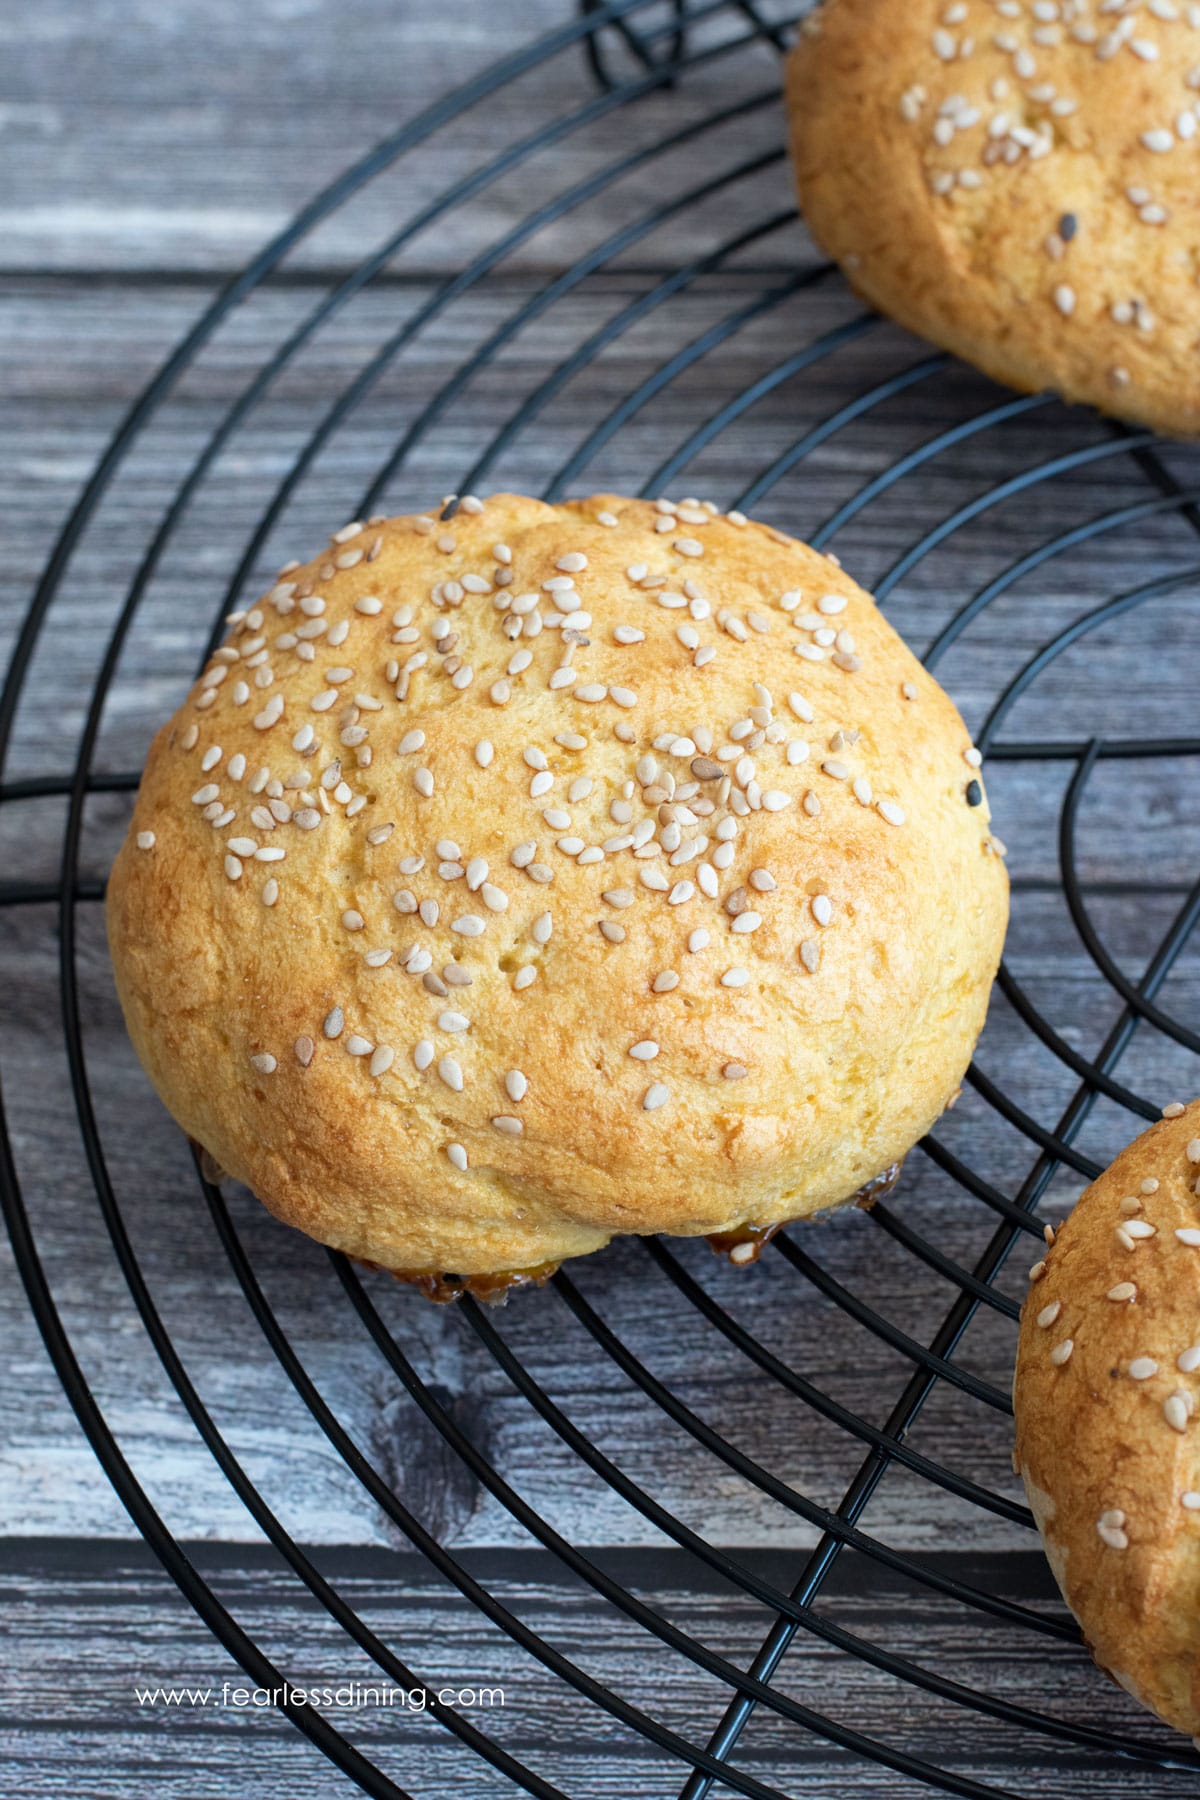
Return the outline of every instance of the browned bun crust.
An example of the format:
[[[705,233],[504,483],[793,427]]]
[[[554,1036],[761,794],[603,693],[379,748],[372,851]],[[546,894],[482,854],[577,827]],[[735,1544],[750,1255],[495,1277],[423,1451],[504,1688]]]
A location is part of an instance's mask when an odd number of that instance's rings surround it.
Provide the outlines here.
[[[450,523],[410,517],[355,526],[232,623],[228,640],[152,747],[127,840],[110,878],[108,920],[116,979],[133,1040],[164,1101],[185,1129],[284,1220],[354,1255],[406,1274],[463,1277],[535,1269],[601,1246],[615,1232],[729,1233],[841,1204],[903,1155],[955,1093],[983,1020],[1007,916],[1007,885],[962,719],[863,592],[835,564],[779,533],[703,506],[598,498],[556,506],[504,495],[463,504]]]
[[[1199,1101],[1148,1129],[1087,1189],[1036,1270],[1022,1314],[1014,1394],[1017,1462],[1054,1574],[1100,1665],[1147,1708],[1193,1737],[1200,1733],[1200,1452],[1195,1407],[1200,1380],[1200,1111]]]
[[[1194,5],[1101,9],[1048,21],[1027,4],[1002,17],[993,0],[827,0],[802,33],[787,70],[787,99],[799,202],[814,236],[863,296],[907,327],[1024,392],[1052,387],[1066,397],[1180,436],[1200,432],[1200,90],[1200,32]]]

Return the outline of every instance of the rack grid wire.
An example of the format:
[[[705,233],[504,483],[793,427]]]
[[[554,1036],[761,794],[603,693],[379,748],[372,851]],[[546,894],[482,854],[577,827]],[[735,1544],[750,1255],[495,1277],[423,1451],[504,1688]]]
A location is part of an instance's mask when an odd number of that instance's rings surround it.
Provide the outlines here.
[[[914,1153],[906,1183],[934,1200],[880,1200],[856,1228],[857,1262],[822,1232],[782,1232],[754,1274],[732,1277],[690,1246],[652,1240],[623,1248],[625,1280],[650,1285],[666,1331],[692,1330],[778,1410],[780,1437],[821,1429],[841,1491],[815,1494],[739,1442],[736,1401],[715,1418],[632,1342],[588,1270],[560,1272],[542,1297],[495,1314],[464,1298],[438,1325],[485,1361],[579,1472],[761,1621],[746,1653],[677,1620],[510,1481],[431,1375],[408,1297],[331,1255],[341,1299],[400,1393],[522,1542],[542,1548],[652,1663],[703,1680],[704,1703],[685,1715],[594,1671],[421,1517],[325,1395],[277,1306],[238,1199],[194,1165],[212,1236],[260,1333],[262,1391],[282,1379],[388,1527],[487,1623],[602,1719],[615,1758],[636,1743],[655,1771],[644,1792],[780,1798],[765,1775],[817,1737],[878,1778],[862,1792],[942,1791],[976,1799],[1038,1791],[1091,1793],[1117,1768],[1128,1794],[1194,1793],[1200,1755],[1119,1705],[1074,1706],[1088,1667],[1072,1621],[1046,1592],[1010,1592],[998,1557],[933,1555],[941,1517],[956,1544],[1032,1545],[1030,1514],[999,1468],[1020,1284],[1009,1258],[1038,1244],[1050,1208],[1158,1111],[1168,1083],[1195,1091],[1192,934],[1200,908],[1187,820],[1156,818],[1153,794],[1200,749],[1169,677],[1159,707],[1119,693],[1123,633],[1179,637],[1200,572],[1200,480],[1190,485],[1186,451],[1039,397],[1006,396],[863,311],[801,236],[787,193],[777,82],[795,12],[751,0],[586,0],[580,15],[433,105],[328,187],[205,309],[116,430],[43,568],[0,699],[0,816],[54,816],[51,870],[20,869],[0,882],[7,917],[42,912],[55,936],[62,1051],[98,1221],[144,1332],[191,1428],[281,1563],[373,1666],[404,1688],[425,1690],[421,1645],[402,1656],[295,1535],[193,1379],[123,1198],[121,1124],[90,1050],[85,938],[148,731],[137,710],[112,706],[127,667],[156,695],[180,689],[289,530],[429,497],[429,468],[452,470],[455,489],[485,489],[512,469],[551,496],[630,481],[651,496],[703,478],[721,500],[795,528],[814,467],[825,516],[800,520],[810,542],[880,559],[877,598],[969,691],[1000,815],[1027,823],[1037,853],[1014,859],[1014,945],[999,976],[999,1036],[990,1025],[960,1108]],[[18,1267],[66,1395],[120,1501],[204,1624],[259,1685],[280,1686],[286,1672],[189,1557],[133,1463],[111,1397],[84,1366],[20,1175],[21,1101],[7,1069],[0,1182]],[[37,701],[38,663],[71,628],[73,582],[123,490],[161,467],[162,506],[100,643],[69,766],[24,766],[22,723]],[[786,1524],[785,1555],[766,1560],[713,1541],[702,1516],[655,1491],[652,1443],[669,1431],[705,1474]],[[623,1385],[626,1430],[647,1454],[584,1427],[525,1328],[521,1305],[551,1308],[573,1358]],[[429,1694],[428,1710],[496,1787],[559,1800],[568,1792],[507,1732]],[[418,197],[400,224],[311,304],[325,232],[398,171]],[[776,1324],[806,1305],[880,1357],[886,1385],[866,1399],[832,1374],[801,1368]],[[847,1620],[830,1598],[848,1568],[955,1622],[941,1647]],[[785,1679],[803,1645],[900,1691],[911,1739],[822,1701],[822,1678]],[[419,1763],[392,1770],[314,1705],[287,1701],[291,1722],[368,1795],[420,1793]],[[1037,1670],[1068,1671],[1047,1705],[1036,1690],[960,1680],[944,1643],[994,1630]],[[1020,973],[1050,904],[1064,906],[1086,974]],[[486,241],[436,281],[406,262],[474,210]],[[1095,851],[1091,816],[1133,818],[1126,873]],[[888,1531],[888,1496],[903,1483],[932,1523],[922,1543]],[[205,382],[206,359],[238,348],[249,375],[229,396]],[[997,1451],[984,1474],[960,1468],[952,1451],[975,1431]],[[304,359],[325,335],[332,345],[315,411]],[[962,546],[963,568],[992,567],[983,585],[930,570]],[[888,1284],[913,1286],[934,1310],[887,1308]],[[503,111],[499,151],[485,129],[506,92],[543,101]],[[770,1280],[773,1300],[747,1322],[744,1282]],[[549,279],[538,257],[558,240],[578,253]],[[204,559],[214,537],[241,544],[228,571]],[[970,1745],[986,1727],[999,1759],[975,1770]],[[168,426],[191,449],[184,465],[163,451]],[[491,430],[456,425],[470,397]],[[478,128],[489,153],[453,161]],[[1051,777],[1058,817],[1035,816]],[[998,679],[1010,638],[1027,645]],[[236,330],[260,306],[248,350]],[[270,413],[293,381],[292,413]]]

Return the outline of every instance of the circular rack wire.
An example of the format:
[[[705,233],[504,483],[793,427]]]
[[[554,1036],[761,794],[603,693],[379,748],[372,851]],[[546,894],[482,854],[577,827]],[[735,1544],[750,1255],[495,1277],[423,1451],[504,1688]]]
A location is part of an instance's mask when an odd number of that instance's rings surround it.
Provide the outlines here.
[[[764,1256],[786,1304],[813,1304],[886,1354],[895,1385],[875,1412],[809,1371],[740,1315],[729,1273],[652,1239],[624,1250],[668,1319],[702,1322],[710,1351],[774,1397],[783,1435],[828,1426],[850,1458],[840,1495],[818,1499],[739,1444],[735,1417],[712,1419],[632,1348],[583,1273],[562,1271],[545,1294],[579,1360],[622,1377],[631,1431],[683,1438],[715,1481],[735,1481],[807,1534],[783,1567],[713,1543],[695,1520],[581,1425],[522,1343],[520,1318],[460,1300],[450,1322],[580,1470],[724,1591],[755,1603],[765,1624],[745,1660],[614,1573],[512,1485],[426,1372],[404,1308],[342,1257],[329,1258],[344,1301],[401,1394],[527,1543],[545,1550],[653,1666],[702,1677],[713,1711],[683,1717],[596,1674],[411,1509],[329,1400],[276,1307],[230,1196],[195,1163],[212,1234],[259,1329],[264,1387],[282,1379],[384,1519],[473,1610],[655,1769],[651,1792],[780,1799],[753,1747],[765,1719],[780,1761],[815,1737],[905,1793],[926,1787],[972,1798],[1023,1793],[1022,1770],[1059,1770],[1064,1794],[1115,1765],[1128,1794],[1194,1792],[1200,1755],[1130,1711],[1080,1710],[1072,1696],[1086,1664],[1073,1623],[1053,1599],[1007,1592],[992,1560],[948,1560],[888,1541],[877,1503],[905,1482],[935,1522],[950,1508],[961,1537],[1036,1544],[1015,1482],[962,1471],[939,1437],[967,1414],[1002,1445],[1020,1279],[1008,1280],[1013,1250],[1037,1251],[1046,1205],[1158,1112],[1166,1079],[1192,1084],[1200,1037],[1186,1022],[1188,949],[1200,902],[1171,818],[1123,884],[1089,880],[1088,816],[1110,778],[1151,789],[1154,768],[1200,752],[1174,703],[1125,732],[1115,697],[1094,729],[1055,731],[1072,658],[1101,653],[1101,691],[1120,688],[1119,636],[1185,600],[1200,574],[1200,500],[1171,446],[1040,397],[1004,395],[860,309],[832,269],[798,246],[778,117],[779,59],[797,15],[757,0],[587,0],[577,18],[476,76],[381,144],[322,192],[205,309],[117,428],[47,561],[14,652],[0,707],[0,803],[6,816],[51,799],[63,806],[57,877],[0,883],[5,908],[53,907],[63,1051],[98,1218],[144,1331],[200,1444],[294,1578],[380,1673],[422,1690],[421,1650],[402,1656],[293,1534],[195,1384],[142,1260],[114,1167],[113,1122],[97,1107],[80,952],[83,919],[104,888],[87,866],[92,801],[135,788],[135,763],[105,757],[107,708],[139,627],[208,487],[313,347],[381,295],[386,328],[319,401],[246,516],[245,540],[170,674],[181,683],[308,500],[315,521],[429,495],[428,466],[440,456],[468,491],[515,467],[550,496],[629,480],[652,496],[704,476],[726,506],[757,509],[825,548],[884,549],[874,591],[908,632],[925,630],[925,662],[971,673],[972,658],[1003,653],[1005,608],[1047,620],[1036,650],[1016,661],[975,721],[1001,811],[1032,805],[1027,776],[1062,778],[1050,839],[1059,866],[1014,881],[1016,950],[1023,911],[1059,894],[1102,1011],[1081,1023],[1068,1012],[1079,983],[1045,1004],[1010,950],[998,983],[1008,1036],[992,1061],[986,1036],[962,1104],[913,1155],[976,1234],[943,1233],[920,1208],[880,1201],[864,1225],[883,1284],[852,1281],[822,1234],[782,1232]],[[69,768],[11,770],[38,657],[63,629],[73,575],[128,467],[155,454],[155,430],[247,308],[290,296],[269,351],[194,444],[111,618]],[[19,1176],[20,1113],[7,1095],[0,1163],[6,1217],[30,1301],[67,1396],[115,1492],[191,1606],[254,1682],[277,1688],[285,1675],[172,1534],[81,1359]],[[1069,1671],[1052,1697],[959,1679],[948,1656],[825,1604],[851,1563],[952,1623],[951,1643],[996,1631],[1026,1667]],[[324,232],[387,178],[418,171],[417,205],[347,274],[319,289],[286,279]],[[930,1729],[897,1736],[823,1702],[821,1683],[788,1684],[789,1653],[807,1643],[900,1695],[902,1713]],[[502,1730],[429,1693],[428,1710],[497,1786],[554,1800],[566,1793]],[[287,1698],[282,1710],[365,1793],[401,1797],[418,1765],[390,1772],[315,1705]],[[439,155],[505,99],[534,90],[543,105],[504,112],[505,144],[436,185]],[[491,236],[444,279],[405,286],[405,257],[454,233],[472,208]],[[993,571],[939,616],[930,569],[959,548]],[[537,278],[536,246],[578,229],[594,208],[598,234],[552,279]],[[886,1307],[889,1275],[902,1265],[933,1298],[932,1329]],[[844,494],[823,517],[795,522],[798,482],[819,465]],[[353,436],[370,465],[365,489],[333,492],[325,458]],[[1114,950],[1105,901],[1132,903],[1137,952]],[[672,420],[675,450],[645,469],[646,418]],[[476,393],[493,432],[455,438],[459,408]],[[486,291],[504,303],[480,325],[439,338]],[[445,380],[420,377],[428,345],[453,359]],[[573,397],[584,380],[603,396],[575,422]],[[972,1733],[988,1732],[995,1756],[975,1768]],[[706,174],[687,166],[703,138]],[[1135,586],[1112,572],[1145,567]]]

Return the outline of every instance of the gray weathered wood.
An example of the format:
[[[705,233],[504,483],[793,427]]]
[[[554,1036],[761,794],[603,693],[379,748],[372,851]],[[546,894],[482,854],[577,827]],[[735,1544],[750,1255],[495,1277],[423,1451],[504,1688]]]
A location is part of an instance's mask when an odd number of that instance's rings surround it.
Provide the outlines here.
[[[247,1800],[286,1791],[304,1799],[343,1791],[312,1749],[275,1715],[216,1703],[245,1680],[180,1600],[171,1601],[149,1555],[133,1547],[16,1543],[3,1550],[0,1577],[13,1650],[1,1679],[5,1712],[23,1719],[7,1759],[22,1796],[106,1797],[126,1793]],[[317,1557],[322,1572],[425,1679],[502,1688],[505,1702],[464,1716],[565,1791],[618,1800],[678,1792],[681,1768],[625,1732],[618,1756],[604,1715],[446,1593],[417,1558],[332,1546]],[[802,1633],[782,1667],[780,1692],[896,1747],[1028,1793],[1053,1757],[1057,1796],[1085,1797],[1112,1791],[1113,1760],[1098,1753],[1070,1752],[938,1700],[916,1711],[904,1686]],[[994,1624],[970,1628],[948,1608],[847,1563],[824,1610],[843,1628],[959,1673],[965,1659],[985,1661],[990,1689],[1012,1702],[1110,1730],[1123,1728],[1167,1747],[1169,1741],[1071,1647],[1047,1658],[1034,1637]],[[713,1726],[728,1692],[714,1677],[693,1670],[535,1553],[476,1552],[463,1557],[468,1570],[581,1668],[698,1743]],[[200,1570],[233,1610],[278,1657],[281,1671],[293,1684],[377,1683],[378,1673],[362,1653],[337,1640],[272,1559],[243,1544],[215,1551],[202,1543],[189,1547]],[[626,1551],[599,1555],[598,1564],[679,1627],[741,1666],[757,1646],[767,1615],[679,1557]],[[336,1714],[336,1723],[389,1773],[425,1797],[504,1792],[431,1720],[396,1702]],[[915,1795],[926,1790],[858,1763],[794,1726],[760,1716],[749,1730],[747,1765],[756,1776],[804,1798]],[[1008,1596],[1042,1608],[1050,1591],[1040,1557],[939,1559],[947,1574],[985,1571]],[[1163,1800],[1184,1790],[1179,1775],[1122,1765],[1120,1790],[1140,1800]],[[134,1686],[211,1688],[209,1706],[138,1707]],[[759,1552],[749,1560],[765,1579],[787,1582],[786,1559]]]

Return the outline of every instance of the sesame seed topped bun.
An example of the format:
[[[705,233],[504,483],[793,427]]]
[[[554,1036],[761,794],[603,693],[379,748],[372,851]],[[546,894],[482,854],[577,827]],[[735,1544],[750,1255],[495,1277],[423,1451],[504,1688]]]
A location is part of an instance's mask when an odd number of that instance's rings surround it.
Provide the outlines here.
[[[1200,1564],[1200,1456],[1196,1404],[1200,1381],[1200,1111],[1200,1101],[1164,1107],[1164,1118],[1129,1145],[1083,1195],[1034,1270],[1022,1314],[1015,1384],[1016,1461],[1056,1579],[1100,1666],[1148,1709],[1192,1736],[1200,1733],[1200,1663],[1197,1616]]]
[[[954,1096],[982,1024],[1007,918],[1007,882],[969,737],[953,705],[841,567],[777,532],[702,503],[597,498],[555,506],[504,494],[445,507],[442,514],[353,523],[243,613],[151,750],[128,835],[109,881],[108,923],[117,984],[134,1044],[166,1105],[188,1132],[278,1215],[324,1242],[418,1281],[435,1294],[537,1270],[603,1245],[615,1232],[741,1235],[840,1204],[897,1162]]]
[[[1200,433],[1200,7],[1189,0],[1104,4],[1097,0],[829,0],[808,18],[789,66],[786,90],[800,203],[814,236],[863,296],[909,328],[1023,391],[1054,388],[1065,397],[1179,435]]]

